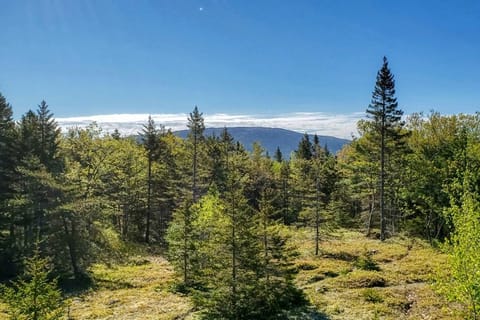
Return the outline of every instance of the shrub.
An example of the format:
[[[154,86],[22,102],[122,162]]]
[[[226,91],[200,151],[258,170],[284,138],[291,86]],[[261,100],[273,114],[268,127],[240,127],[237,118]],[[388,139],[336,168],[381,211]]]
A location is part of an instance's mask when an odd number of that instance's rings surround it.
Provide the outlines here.
[[[378,290],[370,288],[368,288],[362,291],[362,295],[365,300],[365,301],[375,303],[380,303],[384,301],[384,300],[381,294]]]
[[[380,271],[380,269],[378,265],[372,258],[370,254],[366,253],[357,258],[354,263],[354,266],[359,269],[363,270],[376,271]]]

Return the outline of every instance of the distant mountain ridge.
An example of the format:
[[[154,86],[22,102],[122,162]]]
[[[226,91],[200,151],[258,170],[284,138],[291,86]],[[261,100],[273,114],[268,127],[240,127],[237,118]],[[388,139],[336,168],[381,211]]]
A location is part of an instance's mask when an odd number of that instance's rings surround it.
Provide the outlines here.
[[[292,151],[296,150],[303,134],[298,132],[280,128],[256,127],[227,127],[228,132],[232,135],[235,140],[243,144],[247,150],[251,150],[253,143],[258,142],[266,149],[271,156],[273,156],[278,146],[279,147],[284,157],[289,158]],[[337,153],[345,145],[351,142],[350,140],[329,136],[318,135],[321,147],[325,146],[333,153]],[[206,128],[204,133],[206,136],[210,136],[214,135],[219,136],[224,128]],[[183,138],[187,136],[189,130],[180,130],[173,133]],[[313,135],[309,135],[312,141],[313,143]]]

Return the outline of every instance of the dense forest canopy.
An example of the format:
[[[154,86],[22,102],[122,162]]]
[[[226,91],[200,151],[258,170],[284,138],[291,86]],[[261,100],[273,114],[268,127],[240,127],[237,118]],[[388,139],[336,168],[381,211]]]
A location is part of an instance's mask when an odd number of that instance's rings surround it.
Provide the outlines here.
[[[321,228],[343,227],[360,229],[381,241],[400,233],[424,237],[433,244],[447,240],[453,253],[451,263],[453,270],[478,252],[468,250],[479,246],[468,242],[469,235],[478,235],[478,220],[470,218],[479,214],[480,178],[480,114],[442,115],[438,113],[403,115],[395,95],[395,81],[385,58],[378,74],[366,118],[358,123],[359,136],[335,155],[321,145],[318,138],[305,134],[292,158],[286,160],[279,148],[271,158],[260,144],[254,144],[250,151],[234,140],[226,127],[220,135],[204,136],[203,115],[196,106],[187,118],[189,133],[183,140],[150,118],[140,133],[141,140],[121,136],[116,132],[107,135],[96,125],[61,132],[47,103],[43,100],[34,111],[29,111],[16,122],[12,116],[12,106],[0,94],[0,279],[16,279],[31,267],[24,261],[33,257],[50,260],[52,276],[88,282],[90,264],[115,259],[122,255],[122,248],[129,243],[143,243],[168,249],[168,256],[180,278],[177,290],[194,295],[196,304],[205,310],[205,317],[233,319],[277,319],[282,310],[307,303],[292,281],[294,273],[291,263],[295,250],[290,247],[284,228],[309,227],[315,230],[315,255],[319,254]],[[465,284],[470,295],[459,289],[452,297],[475,308],[479,299],[478,278],[467,277],[470,272],[478,272],[478,256],[463,271],[455,273],[451,285]]]

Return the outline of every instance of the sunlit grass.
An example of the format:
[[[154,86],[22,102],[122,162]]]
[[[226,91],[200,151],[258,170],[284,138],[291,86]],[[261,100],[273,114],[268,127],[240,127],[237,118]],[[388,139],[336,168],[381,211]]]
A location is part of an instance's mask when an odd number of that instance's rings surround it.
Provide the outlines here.
[[[175,279],[173,270],[170,264],[161,257],[152,256],[134,259],[131,264],[110,267],[100,264],[94,265],[91,269],[97,288],[80,296],[73,297],[70,309],[70,315],[72,319],[176,319],[181,315],[187,316],[191,312],[192,306],[188,298],[172,293],[169,289]]]
[[[298,270],[297,285],[305,291],[311,303],[331,319],[462,319],[454,316],[454,306],[449,305],[435,293],[430,284],[434,270],[445,261],[445,256],[422,240],[399,236],[387,240],[383,242],[365,237],[362,233],[349,230],[340,230],[322,235],[321,251],[318,257],[314,256],[314,242],[313,231],[306,229],[300,229],[294,239],[300,253],[297,263]],[[365,259],[369,260],[370,265],[365,263]]]
[[[325,319],[444,319],[462,319],[454,315],[455,305],[450,305],[434,292],[430,284],[432,273],[445,263],[445,256],[422,240],[398,236],[382,242],[365,237],[362,233],[350,230],[339,230],[322,234],[319,257],[314,255],[314,230],[302,228],[291,228],[292,243],[299,253],[295,261],[295,268],[298,272],[295,279],[297,286],[303,289],[313,308],[325,315]],[[175,275],[171,264],[159,254],[153,255],[140,247],[136,256],[132,256],[123,263],[110,266],[103,264],[95,264],[91,269],[95,285],[85,292],[70,296],[69,319],[194,319],[193,305],[188,297],[176,294],[170,289],[175,281]],[[296,318],[301,319],[314,319],[302,310],[304,315]],[[2,308],[0,303],[0,319],[7,319]]]

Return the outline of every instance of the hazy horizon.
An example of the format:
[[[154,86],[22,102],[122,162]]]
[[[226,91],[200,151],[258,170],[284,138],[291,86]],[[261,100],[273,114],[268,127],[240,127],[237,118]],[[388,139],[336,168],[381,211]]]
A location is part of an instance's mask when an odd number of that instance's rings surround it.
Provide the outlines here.
[[[205,127],[259,127],[280,128],[295,131],[297,132],[330,136],[347,139],[351,139],[352,135],[356,133],[356,125],[357,121],[366,115],[360,112],[348,114],[333,114],[318,112],[291,112],[293,113],[271,114],[228,114],[224,113],[204,114]],[[112,132],[117,128],[122,135],[128,135],[137,134],[146,124],[149,114],[158,126],[162,125],[166,128],[175,131],[187,129],[187,123],[188,113],[153,114],[139,113],[133,114],[109,114],[88,116],[68,117],[58,117],[56,120],[60,127],[64,130],[71,127],[77,127],[84,128],[95,121],[105,132]]]

